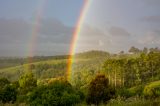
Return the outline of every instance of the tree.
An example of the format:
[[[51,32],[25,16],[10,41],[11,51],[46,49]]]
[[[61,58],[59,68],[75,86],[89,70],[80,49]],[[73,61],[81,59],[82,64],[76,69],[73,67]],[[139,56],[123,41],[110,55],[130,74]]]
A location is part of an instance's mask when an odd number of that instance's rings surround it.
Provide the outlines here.
[[[144,47],[143,52],[143,53],[147,54],[148,52],[148,48]]]
[[[106,76],[102,74],[98,74],[95,78],[95,79],[92,80],[89,86],[88,93],[86,101],[88,104],[93,104],[97,105],[102,102],[105,103],[109,100],[111,99],[114,94],[114,93],[110,86],[109,87],[109,83],[108,78],[104,77]]]
[[[150,48],[150,52],[160,52],[160,49],[157,47],[153,48]]]
[[[117,71],[116,66],[116,62],[115,61],[117,60],[113,59],[108,59],[104,64],[103,68],[105,69],[103,70],[107,72],[107,75],[109,79],[109,85],[115,86],[116,88],[116,76],[117,72],[116,69]]]
[[[16,94],[17,96],[16,88],[14,86],[10,85],[10,81],[6,78],[0,78],[0,102],[6,103],[11,102],[12,102],[12,103],[16,101]]]
[[[121,55],[125,53],[124,51],[120,51],[119,54]]]
[[[160,53],[156,52],[150,52],[147,57],[147,62],[148,70],[149,70],[152,77],[152,82],[154,79],[154,75],[158,75],[156,74],[160,71],[157,70],[160,68],[159,66],[160,58]]]
[[[2,88],[6,85],[10,84],[10,81],[6,78],[0,78],[0,88]]]
[[[0,89],[0,101],[3,103],[11,103],[9,102],[14,103],[16,101],[17,93],[16,88],[13,86],[8,84],[8,86],[7,84],[4,88]]]
[[[29,100],[28,102],[30,106],[72,106],[81,101],[81,98],[84,98],[83,94],[80,92],[79,92],[72,87],[70,83],[69,84],[66,80],[62,79],[59,79],[54,81],[48,85],[44,85],[36,87],[37,88],[33,90],[28,96],[28,100]]]
[[[133,45],[129,50],[130,53],[140,53],[142,51],[140,50],[139,49],[134,47]]]
[[[27,73],[26,73],[20,77],[19,81],[19,85],[20,87],[24,92],[22,93],[26,93],[31,90],[35,87],[37,86],[37,81],[34,77],[33,73],[31,71]]]

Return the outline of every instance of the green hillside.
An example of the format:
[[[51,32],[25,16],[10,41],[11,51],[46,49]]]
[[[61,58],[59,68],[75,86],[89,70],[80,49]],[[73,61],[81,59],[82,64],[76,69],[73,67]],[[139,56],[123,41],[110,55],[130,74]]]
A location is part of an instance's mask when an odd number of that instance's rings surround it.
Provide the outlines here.
[[[20,57],[0,57],[0,61],[1,65],[0,63],[0,69],[11,67],[17,66],[29,63],[30,62],[34,63],[35,62],[44,61],[51,60],[55,59],[53,60],[58,59],[67,59],[68,57],[68,55],[63,55],[59,56],[41,56],[27,57],[24,58]],[[29,61],[31,57],[32,61]]]
[[[30,70],[32,70],[36,77],[36,78],[41,79],[49,78],[53,78],[61,76],[64,76],[67,69],[67,56],[51,56],[53,57],[48,58],[50,57],[33,58],[33,62],[34,63],[27,63],[19,65],[13,67],[5,68],[0,69],[0,77],[5,77],[11,80],[16,80],[24,73]],[[109,54],[110,53],[99,51],[88,51],[88,52],[77,54],[75,56],[76,60],[73,64],[73,70],[78,71],[84,70],[85,68],[85,71],[90,70],[94,70],[98,71],[101,67],[102,63],[108,58]],[[21,62],[16,59],[14,60],[20,62]],[[34,62],[35,61],[40,61],[38,62]],[[14,61],[13,59],[12,61]]]
[[[3,95],[5,99],[1,98],[4,102],[7,98],[5,93],[15,90],[14,93],[18,92],[17,97],[17,103],[24,103],[32,105],[42,104],[55,104],[58,106],[58,104],[74,104],[74,106],[85,106],[88,104],[103,104],[101,105],[108,104],[105,106],[152,106],[156,106],[160,105],[160,51],[155,51],[145,52],[141,51],[137,53],[126,54],[124,53],[114,54],[110,54],[106,52],[102,51],[87,51],[89,52],[79,53],[74,56],[74,60],[72,66],[71,77],[69,81],[64,77],[67,69],[68,58],[59,56],[58,58],[53,58],[49,59],[48,57],[44,58],[44,56],[42,60],[33,61],[32,63],[27,63],[12,67],[4,68],[0,69],[0,82],[2,89],[0,89],[0,93],[3,98]],[[2,86],[6,84],[7,86]]]

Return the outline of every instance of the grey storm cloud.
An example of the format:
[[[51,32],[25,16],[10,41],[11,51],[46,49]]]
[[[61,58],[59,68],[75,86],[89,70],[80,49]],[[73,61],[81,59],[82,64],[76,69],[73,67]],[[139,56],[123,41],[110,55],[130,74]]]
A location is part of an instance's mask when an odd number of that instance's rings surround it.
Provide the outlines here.
[[[47,42],[59,44],[70,44],[70,42],[72,37],[73,29],[74,28],[66,26],[58,20],[54,19],[51,19],[47,20],[42,20],[41,24],[40,25],[39,40],[39,42],[43,42],[45,43]]]
[[[48,19],[46,20],[42,20],[41,24],[40,25],[40,33],[44,35],[51,35],[60,36],[58,35],[63,36],[65,34],[71,34],[72,32],[72,28],[64,25],[63,23],[56,19]]]
[[[104,32],[104,31],[99,29],[99,28],[89,25],[83,25],[83,26],[79,35],[78,43],[85,46],[92,45],[93,46],[97,46],[98,44],[98,46],[103,44],[103,42],[108,42],[108,40],[105,33]]]
[[[20,37],[22,35],[26,34],[30,29],[30,24],[23,20],[10,19],[9,21],[9,19],[5,19],[1,18],[0,21],[0,35],[2,36],[3,35],[4,36],[11,35],[15,37],[16,35],[16,37]]]
[[[160,5],[160,0],[141,0],[141,2],[144,2],[148,4],[149,5],[155,5],[153,6],[157,5]]]
[[[146,34],[139,39],[138,42],[139,43],[144,45],[148,45],[152,44],[153,45],[157,45],[158,44],[159,46],[160,42],[160,30],[155,30],[151,31],[146,32]]]
[[[90,36],[88,37],[92,36],[90,37],[100,36],[104,36],[105,35],[103,31],[97,28],[90,25],[88,25],[84,24],[81,30],[81,33],[80,34],[84,36]]]
[[[70,44],[70,40],[71,42],[73,28],[71,27],[66,26],[61,22],[59,20],[53,19],[42,19],[40,23],[39,24],[39,31],[37,32],[37,36],[36,41],[37,39],[36,46],[37,47],[35,53],[37,55],[39,55],[45,53],[44,55],[56,55],[57,51],[59,52],[57,53],[67,54]],[[28,53],[26,53],[26,49],[28,49],[26,45],[29,45],[32,34],[34,23],[33,23],[30,21],[23,20],[17,19],[8,19],[0,18],[0,51],[1,51],[0,55],[6,55],[21,56]],[[47,52],[45,48],[50,48],[48,49],[50,50],[47,49]]]
[[[133,35],[130,33],[125,29],[121,27],[117,26],[113,26],[111,27],[107,30],[101,30],[94,26],[88,25],[87,26],[83,26],[83,27],[79,36],[79,38],[77,44],[76,52],[84,51],[94,49],[100,50],[104,50],[112,52],[115,52],[128,49],[129,48],[134,45],[137,46],[137,39],[139,38],[132,39],[135,37],[130,35]]]
[[[146,16],[141,19],[142,21],[147,22],[160,23],[160,15],[156,15],[158,16]]]
[[[84,24],[79,35],[77,42],[76,52],[83,52],[83,51],[96,49],[97,50],[105,50],[106,47],[104,46],[108,45],[109,42],[110,44],[109,37],[108,38],[104,30],[102,30],[94,26],[86,24]]]
[[[113,36],[129,36],[131,34],[123,28],[114,26],[109,29],[109,33]]]
[[[31,29],[30,25],[25,21],[23,20],[18,20],[14,19],[16,20],[12,19],[13,20],[6,19],[2,19],[1,17],[0,22],[0,44],[7,43],[7,44],[12,43],[16,43],[21,42],[21,43],[25,42],[23,40],[27,39],[27,37]]]

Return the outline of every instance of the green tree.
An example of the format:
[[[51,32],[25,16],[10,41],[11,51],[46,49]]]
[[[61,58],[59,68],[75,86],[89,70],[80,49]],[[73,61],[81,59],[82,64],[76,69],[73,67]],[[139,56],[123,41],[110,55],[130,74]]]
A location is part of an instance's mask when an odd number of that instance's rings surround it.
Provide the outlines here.
[[[11,85],[6,85],[5,87],[0,90],[0,101],[3,103],[11,103],[9,102],[14,103],[16,100],[17,96],[17,92],[15,87]]]
[[[37,86],[37,81],[34,77],[33,73],[31,71],[27,73],[26,73],[20,77],[19,82],[20,89],[24,92],[22,93],[26,93],[31,90],[35,87]]]
[[[143,53],[147,54],[148,52],[148,48],[144,47],[143,52]]]
[[[160,49],[157,47],[153,48],[148,49],[151,51],[149,52],[160,52]]]
[[[130,54],[131,53],[140,53],[142,51],[137,48],[133,46],[129,49]]]
[[[160,68],[159,64],[160,60],[160,53],[156,52],[150,52],[147,57],[147,66],[149,67],[147,67],[152,77],[151,80],[153,81],[154,80],[154,76],[158,74],[157,73],[160,71],[158,69]]]
[[[2,88],[6,85],[10,84],[10,81],[6,78],[0,78],[0,88]]]
[[[82,93],[78,92],[75,90],[74,89],[71,85],[71,84],[66,81],[62,79],[63,80],[56,80],[51,83],[48,85],[43,85],[38,87],[31,92],[28,96],[28,102],[30,106],[70,106],[75,105],[75,104],[80,102],[82,97],[83,98],[84,98]]]
[[[88,104],[95,104],[97,105],[102,102],[105,103],[109,100],[111,99],[114,94],[114,93],[110,86],[109,87],[109,83],[108,78],[104,77],[106,76],[102,74],[99,74],[95,77],[96,78],[92,80],[89,86],[88,93],[86,101]]]

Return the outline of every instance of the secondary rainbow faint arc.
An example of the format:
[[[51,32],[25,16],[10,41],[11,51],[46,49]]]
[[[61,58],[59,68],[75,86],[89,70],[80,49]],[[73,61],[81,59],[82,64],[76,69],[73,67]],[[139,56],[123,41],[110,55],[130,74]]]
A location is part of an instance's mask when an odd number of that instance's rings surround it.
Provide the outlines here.
[[[35,54],[34,55],[35,51],[37,42],[38,35],[40,28],[41,19],[43,15],[43,13],[45,6],[47,0],[41,0],[38,5],[38,7],[37,11],[33,20],[33,26],[32,27],[30,40],[29,45],[28,55],[29,57],[28,62],[31,63],[32,62],[32,58]]]
[[[74,30],[72,39],[70,49],[69,55],[70,54],[68,61],[66,75],[68,81],[69,81],[71,76],[72,70],[72,64],[74,60],[75,49],[76,47],[76,43],[78,39],[79,34],[81,30],[82,25],[87,12],[89,8],[89,4],[90,5],[92,0],[84,0],[84,2],[81,10],[80,13],[76,26]],[[38,10],[33,22],[34,22],[32,29],[30,42],[29,47],[29,51],[28,56],[32,57],[33,55],[34,57],[34,52],[36,48],[37,39],[40,28],[41,19],[43,14],[44,8],[45,5],[47,0],[41,0]],[[32,58],[29,58],[29,62],[32,62]]]
[[[91,0],[84,0],[84,2],[82,8],[80,12],[79,18],[76,25],[75,30],[74,30],[72,39],[70,49],[69,56],[70,54],[68,61],[68,63],[66,75],[68,81],[70,81],[72,72],[72,63],[73,65],[75,51],[78,38],[79,37],[82,26],[84,20],[86,15],[89,8],[89,6],[91,2]]]

